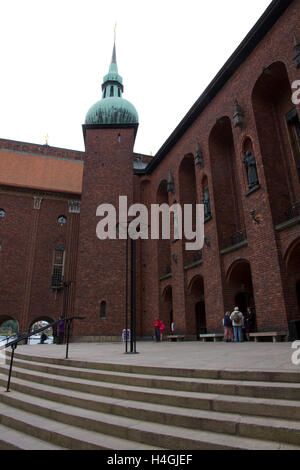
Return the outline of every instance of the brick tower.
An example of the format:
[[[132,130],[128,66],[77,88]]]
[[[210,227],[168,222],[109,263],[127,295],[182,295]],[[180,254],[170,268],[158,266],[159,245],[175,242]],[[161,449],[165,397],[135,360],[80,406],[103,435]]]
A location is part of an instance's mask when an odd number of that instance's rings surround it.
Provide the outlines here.
[[[133,105],[122,97],[123,89],[122,77],[118,73],[116,57],[116,47],[114,42],[112,58],[108,73],[104,78],[102,86],[102,99],[92,106],[88,112],[83,126],[86,154],[84,165],[82,197],[80,223],[78,264],[76,286],[76,314],[87,318],[85,323],[75,322],[73,334],[74,339],[79,336],[81,340],[99,340],[100,336],[120,337],[125,324],[126,288],[126,239],[113,239],[99,240],[96,235],[96,228],[101,218],[96,216],[97,207],[102,204],[112,204],[116,209],[116,233],[118,230],[119,216],[118,217],[119,196],[127,196],[128,206],[133,203],[133,150],[138,124],[138,115]],[[126,223],[119,230],[126,232]]]

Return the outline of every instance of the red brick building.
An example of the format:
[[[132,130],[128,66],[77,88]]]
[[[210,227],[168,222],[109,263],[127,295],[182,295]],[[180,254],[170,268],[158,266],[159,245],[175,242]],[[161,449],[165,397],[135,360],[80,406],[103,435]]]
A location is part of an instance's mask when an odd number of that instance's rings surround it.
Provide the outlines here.
[[[300,319],[300,99],[292,100],[294,82],[300,79],[300,0],[274,0],[264,14],[154,157],[134,154],[134,143],[138,125],[138,116],[134,107],[122,97],[123,85],[117,68],[115,47],[108,75],[104,77],[102,99],[89,110],[84,124],[85,152],[81,152],[0,139],[0,323],[11,318],[18,320],[20,331],[27,331],[36,320],[56,321],[60,313],[85,316],[87,321],[74,323],[73,339],[97,340],[104,338],[119,339],[125,324],[125,311],[130,297],[126,285],[126,239],[100,240],[96,237],[97,207],[104,202],[118,207],[119,196],[127,195],[129,207],[132,203],[153,204],[200,204],[205,201],[205,242],[202,251],[185,251],[185,240],[136,240],[136,325],[138,338],[152,336],[154,318],[161,317],[169,329],[172,320],[176,331],[194,339],[200,331],[215,332],[222,330],[223,313],[237,305],[244,311],[248,306],[255,308],[258,331],[288,331],[288,321]]]

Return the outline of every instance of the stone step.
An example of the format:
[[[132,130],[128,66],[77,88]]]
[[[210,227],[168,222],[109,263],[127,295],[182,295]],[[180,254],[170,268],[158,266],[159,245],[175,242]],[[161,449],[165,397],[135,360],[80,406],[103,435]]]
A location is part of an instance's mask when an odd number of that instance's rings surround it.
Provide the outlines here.
[[[240,414],[218,412],[210,410],[188,409],[150,403],[138,403],[128,400],[124,400],[68,390],[63,391],[59,388],[47,385],[31,383],[15,378],[14,385],[14,390],[33,397],[43,398],[54,402],[115,415],[174,426],[234,435],[253,438],[259,437],[265,440],[270,440],[292,444],[300,445],[300,421],[244,416]]]
[[[117,373],[121,373],[170,377],[202,378],[207,379],[231,380],[244,381],[292,383],[300,383],[300,376],[299,372],[289,371],[277,371],[237,370],[194,369],[171,368],[152,366],[131,365],[114,363],[106,363],[87,361],[81,361],[69,359],[45,357],[41,356],[31,356],[27,354],[16,352],[14,357],[16,358],[37,363],[64,366],[88,370],[90,369]],[[10,356],[10,350],[6,351]],[[65,351],[62,350],[62,357]]]
[[[157,389],[133,386],[125,386],[121,384],[96,382],[84,379],[73,378],[51,374],[49,368],[47,372],[31,372],[19,367],[14,367],[12,377],[11,388],[13,389],[16,381],[15,377],[29,381],[31,384],[36,383],[97,395],[108,396],[121,399],[175,406],[179,407],[201,409],[222,412],[239,413],[247,415],[262,416],[296,420],[300,420],[300,403],[297,401],[247,397],[230,395],[223,395],[208,393],[179,391],[173,390],[171,394],[168,389]],[[7,379],[4,375],[0,382],[2,387],[5,388]],[[7,372],[7,367],[0,365],[0,372]]]
[[[67,450],[59,445],[53,444],[49,442],[46,442],[38,438],[28,435],[16,430],[0,424],[0,450]]]
[[[6,404],[0,403],[0,420],[1,424],[0,433],[1,437],[0,442],[0,450],[18,449],[27,450],[131,450],[161,450],[161,447],[155,447],[137,442],[132,442],[126,439],[121,439],[98,432],[94,432],[41,416]],[[6,435],[11,435],[10,442],[6,443]]]
[[[260,450],[300,449],[300,446],[285,444],[277,442],[212,432],[185,428],[164,424],[160,424],[121,416],[117,416],[92,410],[83,409],[64,404],[54,402],[13,391],[9,393],[2,392],[0,396],[1,400],[0,409],[1,424],[38,437],[49,442],[73,449],[103,449],[108,447],[103,444],[104,434],[107,442],[112,437],[118,439],[125,444],[126,449],[138,449],[137,442],[148,448],[154,448],[178,450],[227,450],[231,449]],[[113,449],[119,449],[114,445]]]
[[[243,396],[262,398],[293,400],[300,400],[300,383],[261,382],[216,379],[172,377],[159,377],[151,375],[145,375],[125,373],[115,373],[110,371],[88,370],[80,368],[72,367],[49,365],[45,365],[31,361],[19,360],[15,360],[14,365],[33,371],[44,372],[62,376],[126,385],[133,385],[137,386],[182,391],[222,394],[226,395]]]

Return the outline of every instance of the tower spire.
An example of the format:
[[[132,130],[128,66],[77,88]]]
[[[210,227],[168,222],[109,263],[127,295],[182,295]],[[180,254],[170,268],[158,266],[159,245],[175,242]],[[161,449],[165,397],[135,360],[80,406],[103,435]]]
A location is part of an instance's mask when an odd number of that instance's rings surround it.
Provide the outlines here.
[[[117,23],[115,23],[114,30],[114,43],[112,57],[111,63],[113,64],[117,64],[116,57],[116,29]]]

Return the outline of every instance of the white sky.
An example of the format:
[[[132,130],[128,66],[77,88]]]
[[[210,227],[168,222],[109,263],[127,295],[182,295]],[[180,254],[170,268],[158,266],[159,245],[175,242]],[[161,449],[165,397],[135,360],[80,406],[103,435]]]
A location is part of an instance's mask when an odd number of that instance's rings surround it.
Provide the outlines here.
[[[49,145],[84,151],[82,128],[87,110],[101,98],[101,86],[103,77],[108,71],[113,46],[114,24],[117,23],[117,59],[119,72],[124,82],[124,98],[132,102],[138,111],[140,123],[134,150],[141,153],[155,154],[234,51],[271,2],[267,0],[161,0],[0,0],[0,42],[1,46],[0,97],[0,138],[45,144],[45,135],[49,133]]]

